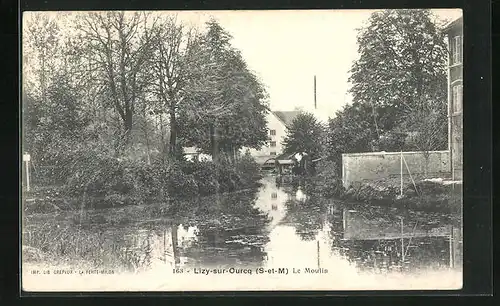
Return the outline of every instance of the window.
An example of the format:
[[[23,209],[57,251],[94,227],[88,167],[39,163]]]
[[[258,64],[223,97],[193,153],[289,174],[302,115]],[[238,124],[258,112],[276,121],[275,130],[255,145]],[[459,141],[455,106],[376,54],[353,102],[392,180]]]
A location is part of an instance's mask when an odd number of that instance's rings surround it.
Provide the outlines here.
[[[452,53],[452,64],[457,64],[462,63],[463,58],[462,53],[462,37],[460,36],[456,36],[453,38]]]
[[[277,199],[277,194],[278,193],[274,192],[271,194],[271,198],[273,199]]]
[[[276,152],[272,151],[274,152],[270,152],[270,155],[275,156],[276,154]]]
[[[275,136],[276,134],[276,130],[270,130],[270,134],[271,136]]]
[[[271,141],[270,143],[270,147],[276,147],[276,141]]]
[[[452,112],[455,113],[453,114],[462,112],[463,94],[463,86],[461,85],[457,85],[453,87],[452,92]]]

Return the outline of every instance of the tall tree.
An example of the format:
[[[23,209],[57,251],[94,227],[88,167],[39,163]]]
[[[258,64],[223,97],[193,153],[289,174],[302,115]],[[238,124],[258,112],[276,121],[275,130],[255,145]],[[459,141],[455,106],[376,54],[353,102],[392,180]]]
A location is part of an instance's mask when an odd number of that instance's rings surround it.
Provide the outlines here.
[[[23,35],[23,88],[38,96],[45,104],[47,101],[47,90],[58,68],[58,62],[61,58],[61,50],[60,29],[56,20],[44,14],[28,13],[25,19]]]
[[[189,93],[185,90],[190,79],[195,75],[192,63],[196,57],[201,55],[200,49],[195,45],[199,42],[199,38],[195,28],[188,29],[182,24],[177,22],[176,17],[168,17],[158,23],[154,31],[154,51],[151,60],[153,73],[155,77],[152,89],[160,103],[153,111],[158,115],[165,113],[169,115],[170,135],[168,145],[164,144],[164,152],[168,148],[169,155],[176,156],[177,140],[178,131],[177,116],[178,110],[184,100]]]
[[[84,67],[88,75],[99,80],[123,124],[123,138],[125,144],[129,144],[133,125],[133,119],[137,103],[141,94],[145,89],[151,76],[149,72],[145,69],[147,61],[152,54],[153,40],[152,29],[155,22],[148,13],[140,12],[131,13],[115,11],[111,12],[95,12],[87,13],[79,18],[76,24],[76,28],[81,35],[75,46],[79,48],[77,55],[86,63]]]
[[[215,159],[221,151],[231,156],[243,146],[254,147],[260,147],[266,140],[267,136],[265,115],[268,109],[267,102],[267,94],[263,86],[257,78],[248,68],[240,52],[232,47],[230,42],[231,37],[214,19],[207,23],[207,32],[203,36],[199,46],[203,51],[194,62],[197,66],[192,68],[199,73],[190,80],[189,87],[190,96],[188,106],[183,109],[183,137],[193,144],[208,152],[212,153]]]
[[[287,129],[283,144],[285,153],[304,152],[308,154],[312,158],[316,158],[320,157],[323,150],[323,142],[325,129],[321,123],[317,120],[313,114],[307,113],[300,113],[296,118],[295,118]]]
[[[423,9],[405,9],[403,10],[387,10],[371,14],[368,26],[360,30],[358,37],[359,52],[360,56],[351,69],[350,81],[352,85],[351,91],[354,102],[363,104],[372,108],[370,119],[374,122],[377,138],[381,135],[382,130],[392,130],[397,126],[408,129],[409,125],[401,125],[414,113],[429,109],[426,105],[431,105],[440,112],[446,113],[446,80],[445,67],[447,52],[443,34],[436,24],[434,18],[429,10]]]
[[[344,153],[373,151],[372,140],[377,138],[374,122],[368,117],[372,114],[370,105],[363,104],[355,101],[353,104],[345,106],[342,110],[337,112],[334,118],[329,119],[326,141],[326,151],[330,160],[334,161],[337,169],[341,169],[341,154]]]

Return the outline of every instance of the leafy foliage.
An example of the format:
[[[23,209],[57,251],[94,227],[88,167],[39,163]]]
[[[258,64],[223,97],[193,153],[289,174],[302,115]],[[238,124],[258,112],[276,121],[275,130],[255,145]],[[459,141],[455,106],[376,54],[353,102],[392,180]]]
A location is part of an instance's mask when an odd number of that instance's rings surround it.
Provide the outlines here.
[[[230,45],[231,36],[213,19],[206,26],[206,32],[178,23],[175,18],[141,12],[84,12],[75,16],[61,14],[56,20],[39,13],[25,25],[29,32],[25,35],[23,103],[24,150],[32,155],[35,183],[64,185],[67,195],[78,197],[84,195],[110,204],[140,203],[156,197],[181,197],[230,191],[255,186],[259,169],[251,158],[245,157],[235,161],[236,152],[241,146],[258,147],[266,140],[266,95],[263,85],[248,68],[240,53]],[[183,146],[192,145],[211,153],[216,145],[228,158],[221,163],[203,162],[193,164],[183,161]],[[60,31],[65,22],[74,31]],[[221,137],[211,137],[215,130]]]
[[[439,29],[433,21],[429,10],[385,10],[385,11],[373,13],[368,26],[360,31],[358,39],[360,58],[352,67],[350,81],[353,85],[351,91],[355,102],[372,104],[378,107],[383,106],[391,106],[391,111],[381,118],[382,123],[388,117],[411,111],[421,103],[445,99],[446,87],[446,80],[445,67],[447,51],[443,32]]]
[[[189,144],[194,144],[207,153],[225,152],[231,155],[243,146],[257,148],[261,147],[267,139],[266,121],[265,117],[268,109],[264,87],[257,78],[248,68],[239,51],[235,50],[230,44],[231,37],[216,21],[212,20],[207,24],[208,30],[199,43],[204,53],[194,60],[196,66],[206,68],[192,82],[189,86],[190,94],[186,107],[179,110],[182,124],[181,135]],[[214,148],[214,140],[217,140],[217,148]]]
[[[338,168],[337,164],[331,161],[321,161],[318,167],[317,179],[314,185],[314,191],[320,195],[327,198],[338,197],[343,196],[344,190],[342,183],[341,172]]]
[[[323,150],[324,128],[320,122],[315,117],[315,116],[309,113],[299,113],[287,129],[283,144],[285,153],[306,152],[312,158],[320,157]]]
[[[447,137],[446,121],[446,81],[445,66],[447,54],[444,35],[437,25],[429,10],[386,10],[372,14],[368,25],[360,30],[358,40],[360,58],[352,65],[350,78],[353,103],[343,108],[334,118],[330,119],[326,146],[330,159],[340,166],[342,153],[377,151],[419,150],[426,151],[444,149]]]

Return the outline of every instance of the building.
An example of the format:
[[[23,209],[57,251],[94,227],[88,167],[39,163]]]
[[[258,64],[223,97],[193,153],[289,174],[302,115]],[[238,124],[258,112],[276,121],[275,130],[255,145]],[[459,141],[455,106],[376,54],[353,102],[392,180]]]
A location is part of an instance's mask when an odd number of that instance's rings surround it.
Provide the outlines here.
[[[260,150],[244,148],[242,152],[248,151],[257,161],[260,165],[268,164],[272,167],[274,167],[274,158],[275,158],[283,153],[283,142],[286,135],[287,128],[297,116],[301,112],[296,110],[297,111],[273,111],[269,112],[266,119],[267,119],[268,136],[269,136],[268,143],[259,149]]]
[[[449,149],[450,153],[452,180],[462,180],[463,166],[463,16],[445,25],[444,32],[446,35],[449,48],[448,67],[448,123]]]
[[[212,160],[212,156],[207,154],[202,153],[200,152],[202,151],[195,147],[184,147],[183,150],[184,155],[186,160],[191,161],[197,160],[198,161],[210,161]]]

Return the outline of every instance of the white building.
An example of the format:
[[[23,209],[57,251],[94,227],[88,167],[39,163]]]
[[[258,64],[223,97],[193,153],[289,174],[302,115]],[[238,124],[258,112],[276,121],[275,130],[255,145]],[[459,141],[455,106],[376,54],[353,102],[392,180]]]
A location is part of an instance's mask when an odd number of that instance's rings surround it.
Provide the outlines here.
[[[202,151],[195,147],[184,147],[183,149],[186,160],[191,161],[197,160],[200,161],[212,161],[212,156],[207,154],[202,153],[200,152]]]
[[[301,112],[297,110],[293,111],[270,111],[267,116],[268,143],[260,148],[259,150],[246,148],[242,148],[242,152],[244,153],[248,150],[252,156],[256,159],[259,164],[263,164],[267,161],[274,164],[273,158],[283,153],[283,143],[286,133],[287,128],[297,116]]]

